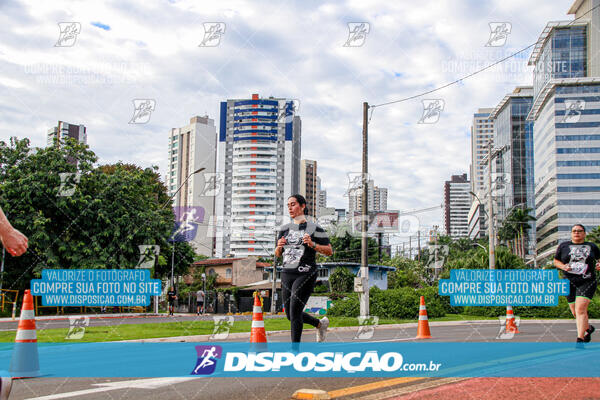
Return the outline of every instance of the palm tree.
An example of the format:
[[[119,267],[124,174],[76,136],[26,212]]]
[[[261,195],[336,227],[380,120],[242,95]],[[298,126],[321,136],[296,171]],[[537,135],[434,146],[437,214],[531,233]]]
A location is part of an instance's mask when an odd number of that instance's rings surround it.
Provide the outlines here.
[[[514,228],[516,232],[516,236],[518,245],[518,249],[517,254],[524,258],[525,252],[524,245],[525,241],[525,237],[532,226],[528,223],[537,219],[530,214],[533,210],[530,208],[514,208],[511,212],[506,219]]]

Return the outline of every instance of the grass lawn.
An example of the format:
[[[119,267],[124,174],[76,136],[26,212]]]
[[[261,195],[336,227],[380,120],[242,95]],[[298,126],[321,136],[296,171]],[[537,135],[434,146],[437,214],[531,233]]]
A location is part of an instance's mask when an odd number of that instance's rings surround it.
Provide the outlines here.
[[[64,340],[69,328],[37,330],[37,336],[38,342],[91,342],[112,341],[136,339],[212,334],[214,326],[213,321],[185,321],[181,322],[169,322],[145,324],[125,324],[101,327],[94,326],[86,328],[84,337],[80,340]],[[290,330],[290,322],[284,318],[265,319],[265,327],[266,331]],[[495,319],[495,318],[456,314],[449,314],[444,317],[429,319],[433,321],[449,321]],[[350,317],[330,317],[330,327],[336,327],[357,326],[357,319]],[[251,321],[235,321],[233,326],[230,330],[231,333],[244,332],[250,332]],[[417,322],[417,319],[380,319],[379,325]],[[0,342],[13,342],[17,331],[0,332]],[[305,325],[306,330],[313,326]]]

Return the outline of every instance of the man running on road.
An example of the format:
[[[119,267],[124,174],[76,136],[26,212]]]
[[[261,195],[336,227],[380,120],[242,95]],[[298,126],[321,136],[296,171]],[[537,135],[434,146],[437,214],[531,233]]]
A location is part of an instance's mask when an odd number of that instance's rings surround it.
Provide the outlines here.
[[[556,268],[563,270],[565,276],[570,282],[570,292],[567,298],[568,303],[572,313],[576,319],[577,331],[577,343],[591,342],[591,335],[595,330],[594,326],[588,324],[588,306],[596,290],[596,274],[595,270],[600,270],[600,249],[593,243],[585,241],[586,232],[584,226],[580,224],[574,224],[571,230],[571,240],[563,242],[558,246],[554,260],[554,264]]]
[[[174,303],[177,298],[177,296],[176,291],[172,288],[174,287],[170,287],[168,292],[167,293],[168,304],[169,310],[169,315],[172,316],[174,315]]]
[[[204,291],[200,290],[199,289],[196,293],[197,299],[197,315],[204,314],[204,300],[205,296]]]

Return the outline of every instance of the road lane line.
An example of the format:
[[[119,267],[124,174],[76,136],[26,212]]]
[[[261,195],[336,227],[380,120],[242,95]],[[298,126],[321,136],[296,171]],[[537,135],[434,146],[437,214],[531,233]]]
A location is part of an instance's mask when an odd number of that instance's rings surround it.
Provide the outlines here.
[[[170,377],[168,378],[160,378],[140,379],[125,381],[108,382],[97,384],[93,384],[93,386],[101,386],[94,388],[81,390],[72,392],[60,393],[28,399],[29,400],[50,400],[61,399],[109,391],[123,389],[154,389],[160,387],[200,378],[194,377]]]
[[[355,386],[331,391],[327,392],[331,398],[341,397],[374,390],[411,382],[420,381],[426,379],[422,377],[404,377],[400,378],[396,378]]]

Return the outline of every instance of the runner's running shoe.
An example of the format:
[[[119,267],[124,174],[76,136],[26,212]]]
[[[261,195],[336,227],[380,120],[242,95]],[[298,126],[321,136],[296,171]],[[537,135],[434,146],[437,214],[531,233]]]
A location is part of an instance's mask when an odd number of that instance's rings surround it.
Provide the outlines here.
[[[327,331],[327,328],[329,324],[329,320],[326,316],[324,318],[320,320],[320,326],[317,330],[317,342],[323,342],[325,339]]]
[[[589,325],[589,327],[586,331],[583,339],[585,343],[587,343],[591,341],[591,335],[595,330],[594,326],[593,325]]]

